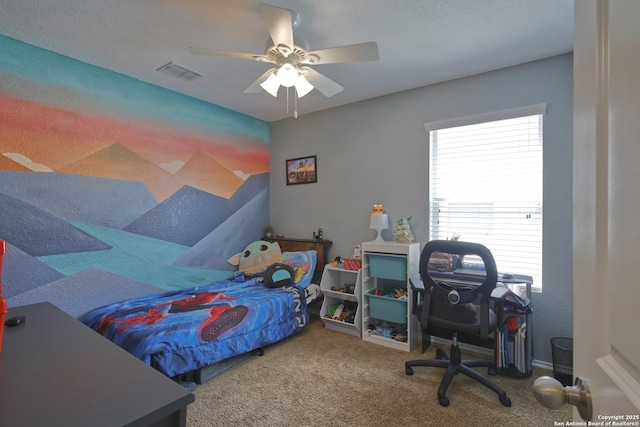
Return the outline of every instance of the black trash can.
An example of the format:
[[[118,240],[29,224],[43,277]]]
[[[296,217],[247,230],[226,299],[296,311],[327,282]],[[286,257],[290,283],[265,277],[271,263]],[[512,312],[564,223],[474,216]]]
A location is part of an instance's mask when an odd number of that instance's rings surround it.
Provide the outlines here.
[[[554,378],[561,382],[565,386],[573,386],[573,339],[564,337],[556,337],[551,338],[553,369]]]

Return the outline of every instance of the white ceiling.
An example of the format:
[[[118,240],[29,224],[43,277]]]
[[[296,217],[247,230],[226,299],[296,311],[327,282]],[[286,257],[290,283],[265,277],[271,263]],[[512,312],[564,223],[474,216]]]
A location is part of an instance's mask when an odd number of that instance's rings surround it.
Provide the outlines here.
[[[573,0],[261,0],[268,4],[292,10],[301,16],[295,35],[307,41],[311,50],[374,41],[378,44],[380,61],[317,65],[315,69],[344,87],[344,91],[328,99],[316,90],[297,101],[299,115],[384,95],[573,51]],[[244,90],[272,65],[244,59],[193,55],[188,51],[189,46],[263,54],[269,33],[257,10],[258,0],[0,0],[0,34],[228,108],[269,122],[293,116],[292,90],[288,113],[285,89],[281,88],[277,99],[266,93],[244,94]],[[188,83],[155,71],[170,61],[202,73],[206,76]]]

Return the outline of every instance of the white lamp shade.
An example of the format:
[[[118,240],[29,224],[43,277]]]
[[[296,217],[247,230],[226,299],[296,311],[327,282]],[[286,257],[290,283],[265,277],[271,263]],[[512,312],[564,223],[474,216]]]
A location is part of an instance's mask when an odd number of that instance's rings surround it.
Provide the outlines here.
[[[295,84],[296,91],[299,99],[300,98],[301,98],[310,92],[310,91],[314,89],[314,86],[310,84],[306,78],[304,76],[300,75],[297,80]]]
[[[280,67],[276,73],[276,77],[278,78],[280,84],[285,87],[290,87],[294,86],[299,77],[299,73],[295,67],[289,63],[285,63]]]
[[[379,213],[372,213],[370,219],[370,228],[377,230],[377,237],[373,242],[385,242],[381,235],[382,231],[389,228],[389,220],[387,214]]]
[[[378,230],[378,229],[382,230],[387,229],[389,228],[388,215],[386,214],[376,213],[372,213],[370,219],[370,228]]]
[[[277,93],[280,86],[280,83],[278,79],[274,73],[271,73],[267,79],[260,84],[261,87],[270,94],[275,97],[277,97]]]

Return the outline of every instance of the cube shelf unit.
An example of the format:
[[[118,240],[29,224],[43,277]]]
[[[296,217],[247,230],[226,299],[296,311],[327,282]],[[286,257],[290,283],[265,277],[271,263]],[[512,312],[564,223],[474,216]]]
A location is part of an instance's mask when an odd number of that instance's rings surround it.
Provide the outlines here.
[[[320,285],[324,298],[320,313],[320,317],[325,324],[325,328],[360,337],[361,333],[361,277],[360,270],[349,270],[331,266],[333,265],[327,264],[324,269]],[[357,304],[356,312],[352,323],[325,317],[330,308],[345,303],[346,300]],[[333,289],[343,288],[346,285],[355,285],[353,293],[337,291]]]
[[[418,323],[411,311],[412,291],[408,280],[412,277],[419,277],[418,269],[420,254],[420,243],[370,242],[362,243],[363,259],[361,272],[362,288],[361,304],[362,308],[361,318],[362,322],[362,340],[409,352],[415,347],[419,336]],[[398,340],[393,337],[376,334],[369,330],[369,325],[382,322],[406,325],[406,340]],[[383,296],[397,289],[402,290],[406,293],[406,298],[396,299]],[[375,295],[376,288],[380,290],[383,295]]]

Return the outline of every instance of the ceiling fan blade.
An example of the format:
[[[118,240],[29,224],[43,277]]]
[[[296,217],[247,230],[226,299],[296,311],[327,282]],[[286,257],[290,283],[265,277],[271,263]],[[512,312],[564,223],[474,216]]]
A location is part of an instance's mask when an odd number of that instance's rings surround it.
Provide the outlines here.
[[[342,91],[344,88],[330,79],[318,72],[308,67],[301,67],[305,72],[305,76],[308,82],[324,95],[327,97],[333,96]]]
[[[323,64],[366,61],[377,61],[379,58],[377,44],[376,42],[368,42],[366,43],[356,44],[324,49],[308,52],[308,60],[302,63],[315,64]]]
[[[244,93],[258,93],[263,91],[262,87],[259,85],[264,81],[268,78],[268,77],[273,71],[275,69],[269,69],[249,86],[249,87],[244,90]]]
[[[292,50],[294,46],[293,37],[293,29],[292,14],[290,10],[279,8],[262,3],[258,3],[258,9],[260,14],[264,20],[268,28],[269,33],[275,46],[284,45]]]
[[[219,50],[215,50],[206,48],[194,47],[189,47],[189,51],[193,54],[199,55],[222,56],[238,58],[245,59],[250,59],[262,62],[270,62],[266,56],[259,54],[242,53],[238,52]]]

